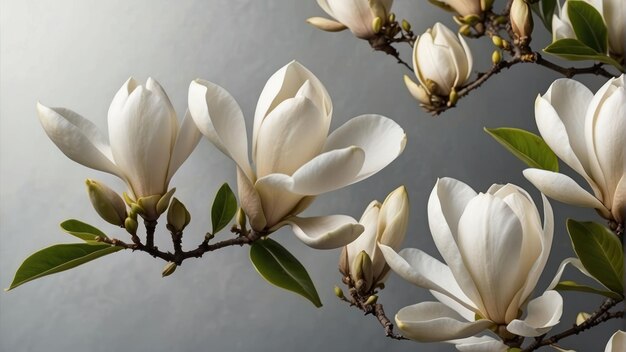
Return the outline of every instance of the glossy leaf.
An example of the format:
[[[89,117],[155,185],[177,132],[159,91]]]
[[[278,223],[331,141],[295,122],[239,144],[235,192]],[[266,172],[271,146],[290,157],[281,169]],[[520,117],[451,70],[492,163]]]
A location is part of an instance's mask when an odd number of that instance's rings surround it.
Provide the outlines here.
[[[275,241],[270,239],[264,239],[255,242],[251,247],[250,252],[250,258],[257,272],[267,281],[279,287],[298,294],[311,301],[317,308],[322,306],[319,296],[313,283],[305,268],[290,252]]]
[[[558,160],[556,156],[542,138],[530,132],[521,129],[513,128],[495,128],[491,129],[485,128],[484,130],[508,150],[517,157],[529,166],[534,168],[538,168],[551,171],[558,172]]]
[[[584,1],[576,0],[569,0],[567,10],[569,18],[577,38],[581,42],[599,53],[607,53],[608,47],[608,32],[602,16],[593,6]]]
[[[606,54],[596,52],[595,50],[587,46],[583,43],[576,39],[567,38],[555,41],[543,50],[547,53],[552,54],[568,60],[577,61],[588,60],[601,62],[612,65],[623,72],[624,68],[615,60]]]
[[[608,289],[623,296],[624,295],[623,280],[624,268],[622,246],[617,236],[604,226],[593,222],[579,222],[572,219],[567,219],[567,228],[575,251],[585,269],[597,280]]]
[[[544,25],[548,31],[552,32],[552,18],[554,14],[556,7],[556,0],[541,0],[530,5],[532,9],[538,16],[542,21]]]
[[[227,183],[224,183],[218,191],[214,200],[211,211],[212,229],[212,233],[215,234],[228,225],[236,213],[237,209],[237,202],[235,196]]]
[[[590,293],[596,294],[615,299],[622,299],[621,295],[618,294],[611,291],[601,290],[590,286],[584,285],[579,284],[573,281],[562,281],[557,284],[553,289],[560,291],[574,291]]]
[[[73,243],[71,244],[60,244],[45,248],[33,254],[26,259],[18,269],[10,286],[7,291],[33,280],[49,275],[71,269],[75,267],[108,254],[116,252],[124,248],[107,244],[95,243]]]
[[[70,219],[61,223],[60,226],[65,232],[85,241],[97,241],[98,237],[103,238],[108,238],[102,231],[86,223],[74,219]]]

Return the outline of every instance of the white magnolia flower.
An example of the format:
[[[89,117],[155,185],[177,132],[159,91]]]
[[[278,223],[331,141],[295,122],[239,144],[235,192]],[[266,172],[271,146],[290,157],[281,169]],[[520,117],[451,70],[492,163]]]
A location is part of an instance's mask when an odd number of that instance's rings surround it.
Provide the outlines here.
[[[380,17],[384,23],[387,18],[390,10],[392,6],[393,0],[317,0],[320,7],[329,15],[336,19],[338,22],[323,18],[315,17],[306,20],[311,24],[321,29],[329,31],[337,31],[347,27],[352,31],[355,36],[364,39],[369,39],[375,35],[373,28],[373,21],[376,17]]]
[[[478,194],[466,184],[452,178],[444,178],[438,180],[431,194],[428,205],[429,226],[436,245],[447,265],[417,249],[404,249],[398,254],[389,246],[379,245],[391,269],[406,280],[418,286],[429,289],[440,302],[424,302],[403,308],[395,315],[396,323],[405,336],[422,342],[446,341],[461,345],[469,352],[473,343],[464,339],[492,328],[502,336],[508,335],[537,336],[546,332],[559,321],[562,311],[562,297],[555,291],[546,291],[539,297],[529,301],[531,295],[545,266],[551,248],[553,232],[553,214],[549,202],[543,197],[544,223],[542,228],[539,213],[531,197],[520,187],[513,185],[494,185],[485,193]],[[502,345],[486,339],[482,350],[497,351]],[[519,313],[526,310],[526,317],[522,320]]]
[[[471,52],[464,39],[459,34],[458,38],[450,29],[440,23],[436,23],[433,27],[417,38],[413,51],[413,65],[415,73],[420,85],[416,84],[405,75],[405,84],[414,97],[424,103],[420,89],[425,89],[428,95],[433,94],[444,96],[448,96],[453,88],[461,87],[470,78],[472,67],[472,57]]]
[[[475,15],[479,15],[485,10],[490,9],[493,2],[493,0],[429,0],[439,6],[444,8],[455,12],[462,16]]]
[[[406,233],[409,214],[409,204],[408,195],[405,187],[401,186],[388,195],[382,204],[376,200],[371,202],[358,222],[364,227],[364,232],[354,241],[346,246],[339,264],[347,275],[348,271],[355,281],[357,277],[358,256],[361,252],[365,252],[371,262],[371,279],[367,280],[364,292],[368,292],[372,288],[386,280],[389,269],[379,248],[378,243],[386,245],[397,251],[403,241]]]
[[[543,96],[538,96],[535,102],[535,115],[537,126],[543,138],[558,157],[585,179],[593,191],[594,196],[569,177],[563,174],[537,169],[524,169],[524,176],[546,195],[557,200],[570,204],[594,208],[605,218],[623,222],[626,218],[626,93],[624,85],[624,74],[618,78],[610,79],[595,95],[581,83],[570,79],[560,79],[555,81]]]
[[[185,116],[180,126],[173,108],[163,88],[154,79],[149,78],[145,86],[140,85],[131,77],[115,95],[108,111],[108,128],[109,140],[100,132],[94,124],[73,111],[63,108],[50,108],[38,103],[37,108],[40,121],[47,134],[63,153],[73,160],[88,167],[118,176],[127,184],[130,195],[136,199],[153,197],[157,200],[167,192],[169,182],[174,174],[195,148],[201,136],[190,116]],[[146,216],[153,219],[158,216],[153,204],[152,209],[146,209]]]
[[[253,169],[249,162],[245,122],[240,108],[231,95],[222,88],[208,81],[198,80],[191,83],[189,95],[190,112],[200,131],[220,150],[237,164],[239,199],[252,227],[256,231],[273,231],[287,224],[291,225],[296,235],[309,246],[317,248],[337,248],[351,242],[363,231],[363,227],[350,217],[341,215],[305,218],[295,216],[309,206],[316,196],[354,183],[373,175],[394,160],[404,149],[406,138],[403,130],[393,120],[377,115],[363,115],[352,119],[328,136],[332,110],[332,103],[326,89],[312,73],[297,62],[291,62],[272,75],[263,89],[256,108],[253,131],[252,146]]]
[[[605,348],[604,352],[621,352],[626,351],[626,333],[623,331],[619,330],[613,334],[607,344]]]
[[[624,55],[624,43],[626,40],[626,3],[622,0],[582,0],[593,6],[603,17],[608,30],[609,44],[609,51],[620,57]],[[552,19],[552,27],[553,41],[566,38],[577,38],[568,15],[568,2],[566,1],[561,8],[560,2],[558,2],[559,8],[555,13]]]

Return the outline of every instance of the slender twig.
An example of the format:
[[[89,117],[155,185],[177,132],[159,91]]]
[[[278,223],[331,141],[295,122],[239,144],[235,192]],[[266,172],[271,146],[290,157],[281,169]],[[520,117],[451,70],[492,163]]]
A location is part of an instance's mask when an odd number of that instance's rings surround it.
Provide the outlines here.
[[[597,63],[591,66],[587,67],[578,68],[574,67],[563,67],[545,59],[538,53],[535,53],[536,57],[535,63],[542,66],[550,69],[559,73],[568,78],[572,78],[576,75],[583,74],[590,74],[602,76],[608,78],[614,77],[611,73],[604,69],[604,64],[600,63]]]
[[[607,299],[599,308],[599,309],[583,322],[579,325],[575,325],[571,328],[548,338],[545,337],[545,335],[537,337],[535,341],[524,349],[521,352],[527,352],[534,351],[543,346],[552,345],[565,338],[579,333],[614,318],[624,318],[624,311],[613,312],[609,312],[609,310],[620,302],[620,301],[612,299]]]
[[[154,235],[156,228],[157,224],[157,220],[144,220],[144,224],[146,229],[146,247],[150,248],[154,247]]]

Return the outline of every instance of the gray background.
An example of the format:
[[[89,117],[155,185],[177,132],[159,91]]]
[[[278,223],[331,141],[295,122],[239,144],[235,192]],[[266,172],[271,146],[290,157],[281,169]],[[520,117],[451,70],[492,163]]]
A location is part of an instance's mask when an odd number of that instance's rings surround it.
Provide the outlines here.
[[[482,191],[493,183],[512,182],[528,188],[536,198],[539,193],[520,175],[524,166],[481,131],[483,127],[515,126],[536,131],[532,109],[535,95],[546,90],[556,75],[538,67],[516,67],[496,77],[442,117],[433,118],[421,111],[402,85],[403,68],[381,53],[373,53],[367,44],[346,32],[335,34],[318,31],[303,22],[307,17],[325,15],[314,1],[246,1],[240,0],[206,1],[1,1],[1,132],[0,284],[6,288],[24,257],[45,246],[74,240],[59,231],[58,222],[75,217],[100,227],[123,239],[127,237],[99,219],[89,204],[84,185],[85,178],[101,179],[121,191],[125,188],[117,179],[69,161],[46,137],[36,117],[35,102],[71,108],[106,130],[106,113],[112,96],[130,75],[142,81],[151,75],[164,86],[180,115],[185,111],[189,81],[199,77],[221,84],[240,102],[250,128],[257,98],[269,75],[294,58],[300,61],[321,78],[334,100],[333,129],[359,113],[379,113],[395,119],[406,131],[409,140],[405,152],[393,164],[370,179],[319,198],[306,215],[346,213],[358,218],[371,199],[382,199],[401,183],[407,185],[412,203],[410,227],[405,246],[419,247],[438,257],[427,227],[426,201],[437,177],[452,176]],[[250,265],[246,248],[231,248],[212,253],[199,260],[188,260],[172,277],[160,278],[163,263],[143,253],[120,252],[76,269],[29,283],[12,292],[0,294],[0,351],[344,351],[363,350],[410,351],[451,351],[450,345],[387,340],[376,321],[336,300],[331,288],[341,280],[335,266],[339,251],[314,251],[303,245],[285,229],[273,235],[307,266],[325,305],[319,310],[301,298],[275,288],[263,281]],[[188,247],[195,246],[209,227],[209,203],[222,181],[234,182],[234,166],[204,139],[173,180],[178,196],[191,211],[193,219],[185,235]],[[572,253],[564,225],[565,217],[600,220],[594,212],[554,203],[557,224],[552,256],[538,290],[544,289],[560,261]],[[397,0],[394,11],[412,22],[419,33],[439,20],[452,27],[451,15],[423,2]],[[380,298],[390,316],[405,305],[433,298],[426,292],[392,276]],[[584,351],[602,351],[608,338],[623,323],[618,321],[563,344]],[[592,310],[602,298],[569,292],[562,327],[570,325],[577,309]],[[487,40],[470,42],[475,58],[474,71],[487,69],[492,48]],[[589,77],[583,80],[596,90],[604,79]],[[544,28],[537,28],[539,46],[547,42]],[[161,230],[158,243],[168,245],[165,232]]]

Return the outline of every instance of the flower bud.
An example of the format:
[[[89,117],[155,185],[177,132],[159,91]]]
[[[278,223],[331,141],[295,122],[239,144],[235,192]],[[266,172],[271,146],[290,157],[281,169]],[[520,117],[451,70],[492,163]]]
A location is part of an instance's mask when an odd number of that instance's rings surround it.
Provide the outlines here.
[[[311,17],[306,20],[306,22],[321,30],[329,32],[338,32],[347,29],[346,26],[339,22],[328,19],[321,17]]]
[[[451,106],[455,105],[458,100],[458,93],[453,89],[450,93],[448,100],[448,101]]]
[[[125,219],[124,226],[125,228],[128,233],[135,236],[138,228],[138,223],[135,218],[134,220],[132,217],[128,217]]]
[[[177,198],[173,198],[168,211],[167,216],[167,220],[168,224],[174,231],[178,232],[182,232],[189,223],[191,218],[189,213],[186,208]]]
[[[430,95],[426,89],[420,85],[419,85],[414,82],[406,75],[404,75],[404,82],[411,95],[417,100],[421,103],[425,105],[430,105]]]
[[[165,277],[170,275],[175,272],[175,271],[177,267],[176,263],[172,262],[168,262],[164,268],[162,272],[162,277]]]
[[[334,287],[334,292],[337,297],[341,299],[343,299],[345,297],[343,292],[341,288],[337,286]]]
[[[375,17],[372,21],[372,29],[374,33],[378,33],[381,31],[382,27],[382,19],[379,17]]]
[[[401,23],[402,29],[407,32],[411,31],[411,24],[407,21],[404,18]]]
[[[457,36],[449,29],[440,23],[437,23],[425,33],[418,37],[414,46],[413,55],[413,59],[415,74],[421,85],[425,89],[431,94],[442,96],[448,96],[453,88],[457,88],[463,85],[469,78],[471,74],[472,64],[473,60],[469,48],[461,36]]]
[[[87,179],[86,182],[88,192],[90,200],[94,208],[101,217],[106,221],[117,226],[123,226],[126,215],[126,207],[123,200],[120,196],[107,186],[92,179]]]
[[[462,24],[459,29],[459,33],[464,36],[469,36],[471,33],[471,26],[466,24]]]
[[[392,23],[394,22],[396,18],[395,13],[390,13],[388,19],[389,22]]]
[[[370,295],[364,304],[365,305],[371,305],[376,304],[378,297],[377,295]]]
[[[491,38],[494,45],[499,48],[503,48],[503,42],[502,38],[496,35],[495,35]]]
[[[492,63],[495,65],[499,63],[501,61],[502,57],[500,51],[496,49],[492,54]]]
[[[521,45],[525,45],[529,43],[531,38],[531,34],[533,29],[533,23],[532,14],[529,5],[523,0],[514,0],[510,10],[510,16],[511,28],[515,36],[516,41]]]
[[[367,292],[372,284],[373,277],[372,262],[370,257],[365,251],[361,251],[357,256],[353,264],[354,266],[354,277],[353,279],[357,282],[361,281],[365,284],[358,291]]]

